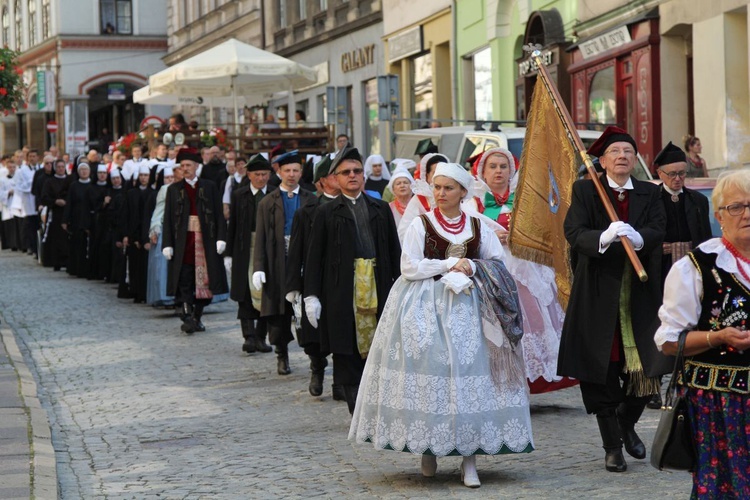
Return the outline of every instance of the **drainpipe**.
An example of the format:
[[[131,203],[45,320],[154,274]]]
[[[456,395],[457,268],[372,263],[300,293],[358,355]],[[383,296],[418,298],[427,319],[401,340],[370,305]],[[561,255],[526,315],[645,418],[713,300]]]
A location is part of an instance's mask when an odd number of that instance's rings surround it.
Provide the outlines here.
[[[457,4],[457,0],[452,0],[451,5],[452,13],[452,28],[450,49],[451,51],[451,58],[453,63],[454,69],[452,73],[451,89],[452,97],[452,112],[453,120],[459,119],[458,112],[458,74],[460,70],[456,43],[457,45],[457,15],[456,10]]]

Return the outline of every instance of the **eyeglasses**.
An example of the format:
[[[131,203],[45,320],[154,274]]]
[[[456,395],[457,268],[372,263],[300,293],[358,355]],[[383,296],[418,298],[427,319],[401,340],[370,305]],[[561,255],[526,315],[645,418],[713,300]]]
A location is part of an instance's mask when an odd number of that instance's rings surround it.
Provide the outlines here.
[[[356,169],[352,169],[344,170],[336,172],[336,175],[350,176],[351,174],[358,175],[362,174],[365,170],[361,168],[354,168]]]
[[[623,155],[627,156],[631,156],[635,155],[635,150],[633,149],[626,149],[622,150],[616,148],[604,152],[605,155],[616,156]]]
[[[746,208],[750,208],[750,204],[735,203],[728,205],[719,207],[719,210],[726,210],[730,216],[740,216],[744,215]]]
[[[660,171],[671,179],[678,177],[682,178],[686,177],[687,172],[685,171],[668,172],[661,170]]]

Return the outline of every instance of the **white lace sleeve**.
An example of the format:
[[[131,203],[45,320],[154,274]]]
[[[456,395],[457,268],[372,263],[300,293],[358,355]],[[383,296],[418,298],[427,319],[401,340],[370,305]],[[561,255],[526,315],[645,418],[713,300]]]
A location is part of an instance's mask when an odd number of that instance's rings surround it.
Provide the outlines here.
[[[412,222],[406,230],[402,244],[401,267],[401,273],[404,278],[414,281],[430,278],[447,272],[459,260],[456,258],[451,258],[443,260],[435,259],[425,259],[424,254],[425,228],[421,219],[417,217]]]
[[[679,338],[679,333],[687,328],[693,328],[697,325],[701,312],[701,295],[703,287],[701,275],[687,256],[675,262],[668,274],[665,282],[663,304],[659,310],[659,317],[661,324],[653,337],[659,351],[665,342],[677,342]]]

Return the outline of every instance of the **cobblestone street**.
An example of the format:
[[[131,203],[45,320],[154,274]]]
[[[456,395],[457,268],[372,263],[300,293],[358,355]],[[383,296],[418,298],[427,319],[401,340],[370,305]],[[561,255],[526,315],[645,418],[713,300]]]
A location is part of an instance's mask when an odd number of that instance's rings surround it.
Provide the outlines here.
[[[208,307],[204,320],[208,331],[187,336],[179,331],[180,321],[169,312],[117,299],[114,286],[71,278],[67,274],[39,267],[29,257],[3,252],[0,256],[0,310],[4,324],[14,330],[19,346],[38,384],[39,398],[49,417],[57,464],[59,492],[62,498],[293,498],[297,497],[464,498],[483,496],[493,498],[688,498],[691,487],[689,474],[658,472],[647,461],[628,458],[628,472],[619,475],[604,471],[603,452],[594,417],[585,415],[577,388],[532,397],[532,418],[536,450],[532,454],[477,458],[482,487],[476,492],[460,484],[457,456],[439,460],[437,478],[424,479],[419,472],[419,458],[408,454],[380,451],[347,441],[349,418],[345,403],[331,400],[329,365],[323,398],[312,398],[307,391],[309,372],[305,356],[295,343],[291,352],[292,376],[277,376],[274,354],[244,354],[233,301]],[[638,428],[649,448],[657,422],[658,412],[647,409]]]

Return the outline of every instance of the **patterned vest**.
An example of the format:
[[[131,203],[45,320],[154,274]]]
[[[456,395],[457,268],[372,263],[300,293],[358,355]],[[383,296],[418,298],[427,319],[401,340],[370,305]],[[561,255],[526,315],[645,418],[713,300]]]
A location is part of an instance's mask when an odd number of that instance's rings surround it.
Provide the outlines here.
[[[425,258],[432,259],[445,259],[452,257],[475,259],[479,259],[479,249],[481,237],[480,223],[478,219],[473,217],[469,217],[472,231],[471,237],[462,243],[458,244],[454,244],[439,234],[429,219],[426,214],[420,216],[425,227],[426,232],[425,237],[425,246],[424,250]]]
[[[696,329],[700,331],[717,331],[730,326],[743,330],[750,327],[750,291],[734,275],[715,266],[717,255],[697,249],[688,254],[691,261],[701,275],[703,280],[702,307],[701,313]],[[748,373],[750,369],[750,352],[741,352],[722,346],[691,357],[686,362],[686,375],[689,386],[695,388],[748,394]]]

